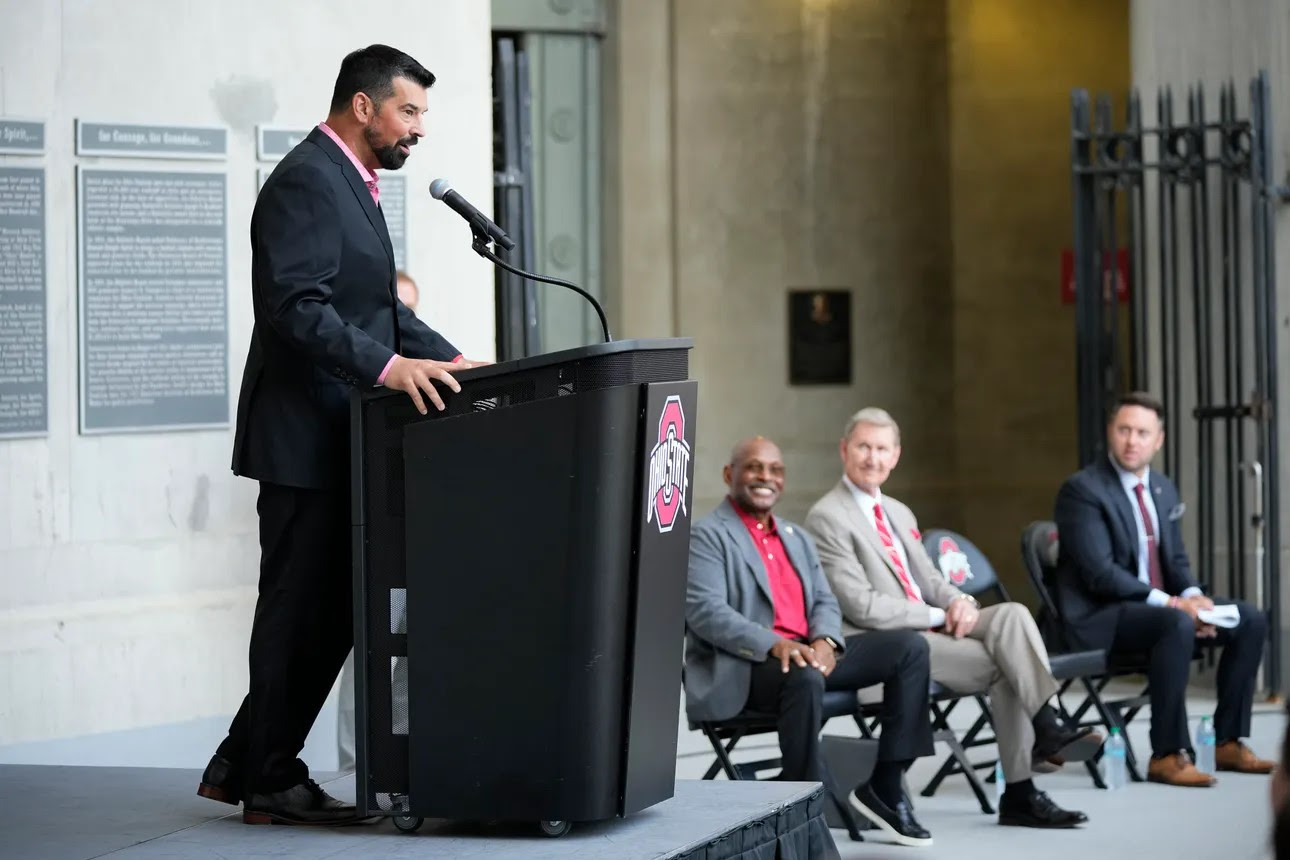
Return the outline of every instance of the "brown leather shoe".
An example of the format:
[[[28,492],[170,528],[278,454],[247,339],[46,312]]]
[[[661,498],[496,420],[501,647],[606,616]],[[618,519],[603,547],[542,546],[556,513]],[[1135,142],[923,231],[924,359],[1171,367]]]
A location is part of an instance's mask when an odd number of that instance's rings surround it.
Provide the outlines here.
[[[1148,766],[1147,781],[1183,787],[1210,787],[1218,782],[1215,778],[1198,770],[1184,751],[1157,758],[1152,758]]]
[[[230,761],[217,753],[211,759],[200,781],[197,794],[213,800],[238,806],[242,798],[241,774],[239,769]]]
[[[1270,774],[1274,769],[1276,763],[1259,758],[1252,750],[1239,740],[1232,740],[1219,744],[1215,751],[1215,759],[1217,770],[1254,774]]]

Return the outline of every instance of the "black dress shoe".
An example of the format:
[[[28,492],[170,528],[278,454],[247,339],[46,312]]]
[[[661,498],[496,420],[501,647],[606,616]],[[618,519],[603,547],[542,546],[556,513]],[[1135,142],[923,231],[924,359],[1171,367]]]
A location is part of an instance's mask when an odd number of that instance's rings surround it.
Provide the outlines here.
[[[1018,792],[1005,792],[999,804],[999,825],[1054,829],[1067,829],[1076,827],[1088,821],[1087,817],[1083,812],[1063,810],[1045,792],[1035,789],[1027,794],[1018,796]]]
[[[1094,756],[1102,746],[1103,736],[1092,728],[1078,728],[1070,729],[1058,723],[1045,726],[1036,725],[1036,739],[1032,754],[1033,760],[1067,763],[1077,763],[1086,761]]]
[[[248,824],[330,825],[343,825],[360,823],[355,806],[347,804],[330,796],[311,779],[283,791],[268,793],[251,793],[244,808],[243,821]]]
[[[912,805],[902,793],[902,798],[894,810],[877,797],[868,783],[855,790],[849,799],[853,807],[862,815],[879,829],[887,833],[899,844],[911,846],[930,846],[932,842],[931,834],[914,818]]]
[[[211,759],[201,778],[197,792],[199,796],[236,806],[242,799],[241,770],[234,766],[232,762],[216,753]]]

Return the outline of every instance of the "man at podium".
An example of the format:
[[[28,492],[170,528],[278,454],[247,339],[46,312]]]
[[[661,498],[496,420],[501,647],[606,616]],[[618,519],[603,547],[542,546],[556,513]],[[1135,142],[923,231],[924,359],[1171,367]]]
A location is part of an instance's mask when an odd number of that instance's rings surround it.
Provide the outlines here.
[[[471,366],[448,341],[422,323],[396,297],[395,266],[375,169],[399,169],[424,134],[422,119],[434,76],[412,57],[386,45],[373,45],[350,54],[342,61],[328,116],[278,164],[258,196],[251,222],[253,329],[239,401],[232,468],[235,473],[259,481],[260,589],[250,638],[250,690],[198,786],[201,796],[233,804],[243,801],[246,823],[333,824],[354,821],[356,808],[331,798],[313,781],[298,754],[352,644],[348,420],[351,387],[381,385],[406,392],[421,413],[444,406],[431,381],[459,390],[448,368]]]

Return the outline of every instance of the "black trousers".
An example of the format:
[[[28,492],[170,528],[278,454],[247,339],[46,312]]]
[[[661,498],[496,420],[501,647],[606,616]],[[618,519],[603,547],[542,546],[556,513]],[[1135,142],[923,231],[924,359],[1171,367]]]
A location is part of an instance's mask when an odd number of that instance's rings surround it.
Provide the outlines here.
[[[260,524],[261,561],[258,594],[249,647],[250,688],[218,752],[240,768],[247,791],[274,792],[296,785],[308,778],[308,767],[297,757],[352,645],[352,587],[348,490],[311,490],[261,483],[257,508]]]
[[[782,779],[790,781],[821,781],[824,768],[819,750],[819,735],[823,722],[822,698],[825,690],[854,690],[880,683],[884,686],[878,759],[885,761],[908,761],[934,752],[928,705],[930,676],[928,643],[915,630],[870,631],[849,638],[834,670],[828,678],[813,667],[801,668],[791,661],[789,673],[783,673],[781,661],[771,658],[754,666],[746,710],[778,714],[778,732],[783,764]]]
[[[1249,737],[1255,680],[1267,637],[1266,615],[1249,603],[1213,598],[1216,604],[1232,603],[1238,607],[1241,620],[1237,627],[1230,629],[1219,628],[1216,639],[1196,640],[1194,622],[1181,610],[1138,603],[1120,604],[1112,650],[1113,654],[1145,654],[1148,658],[1151,713],[1150,737],[1154,756],[1166,755],[1182,750],[1193,751],[1187,721],[1185,696],[1195,645],[1211,643],[1223,648],[1216,677],[1217,707],[1214,717],[1215,734],[1219,742]]]

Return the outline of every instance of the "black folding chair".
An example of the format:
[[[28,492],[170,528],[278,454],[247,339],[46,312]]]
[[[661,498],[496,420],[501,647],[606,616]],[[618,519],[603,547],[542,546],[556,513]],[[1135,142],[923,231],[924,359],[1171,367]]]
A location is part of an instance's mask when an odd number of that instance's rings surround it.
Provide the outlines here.
[[[934,741],[943,743],[949,748],[950,754],[937,775],[920,794],[931,797],[947,775],[962,773],[976,797],[984,814],[994,814],[995,810],[976,770],[986,766],[974,764],[967,754],[965,744],[948,724],[948,717],[959,701],[966,698],[975,698],[982,709],[989,712],[983,693],[959,693],[932,681],[929,690],[929,709]],[[863,737],[874,738],[880,723],[882,702],[863,704],[858,719]],[[967,745],[992,742],[992,738],[981,742],[966,735]],[[993,767],[992,760],[987,767]]]
[[[924,547],[941,573],[955,587],[986,605],[1011,601],[1010,596],[987,558],[972,542],[960,534],[944,529],[932,529],[923,536]],[[984,691],[970,695],[978,704],[980,715],[956,743],[963,753],[948,757],[922,793],[930,797],[946,777],[959,773],[966,775],[980,801],[983,796],[976,770],[994,771],[998,758],[972,763],[964,753],[974,747],[997,744],[989,704]],[[1061,689],[1080,678],[1105,671],[1105,654],[1101,651],[1049,653],[1049,668]],[[946,734],[953,735],[948,725],[948,715],[958,703],[958,698],[939,706],[934,696],[932,704],[934,725]],[[988,781],[994,781],[994,773],[989,773]],[[1096,776],[1096,767],[1090,767],[1091,772]]]
[[[973,763],[966,751],[979,746],[995,744],[993,722],[986,691],[960,693],[945,689],[938,694],[934,692],[930,703],[933,726],[938,741],[946,742],[952,752],[921,792],[923,796],[932,796],[947,777],[957,774],[964,775],[986,814],[995,813],[977,771],[990,771],[988,779],[992,781],[997,758]],[[1009,599],[992,566],[981,551],[963,536],[945,529],[932,529],[922,536],[924,547],[942,575],[955,587],[986,605]],[[974,699],[979,709],[978,717],[960,738],[948,725],[949,716],[963,699]]]
[[[720,772],[731,780],[758,780],[763,772],[782,769],[782,760],[779,756],[747,762],[734,762],[730,755],[745,737],[778,732],[776,714],[745,711],[727,720],[689,722],[691,730],[699,730],[709,742],[716,757],[703,775],[704,780],[715,779]],[[826,763],[823,778],[825,790],[830,800],[833,814],[828,816],[830,826],[843,826],[853,841],[864,841],[860,831],[867,828],[853,813],[846,799],[846,793],[839,781],[858,784],[868,779],[876,757],[876,744],[870,739],[873,748],[857,759],[853,754],[847,764],[860,769],[859,773],[831,773]],[[824,723],[835,717],[851,716],[863,727],[859,714],[859,705],[854,691],[825,691],[823,698]],[[854,739],[828,738],[821,738],[822,753],[827,761],[830,757],[830,742],[847,743],[853,747],[859,742]]]
[[[1106,686],[1117,677],[1147,674],[1146,658],[1138,656],[1117,656],[1108,658],[1104,651],[1097,651],[1101,656],[1100,668],[1094,670],[1092,662],[1077,675],[1062,678],[1058,699],[1062,717],[1073,726],[1119,728],[1124,741],[1129,775],[1134,782],[1144,781],[1137,768],[1137,757],[1125,728],[1149,701],[1147,687],[1138,696],[1108,701],[1102,697]],[[1040,603],[1040,629],[1051,651],[1084,654],[1095,652],[1072,652],[1072,641],[1051,587],[1057,568],[1059,537],[1056,524],[1050,520],[1030,523],[1022,533],[1021,554],[1031,583]],[[1086,694],[1079,706],[1071,713],[1061,701],[1061,697],[1077,680]],[[1106,788],[1098,767],[1102,752],[1085,763],[1096,787]],[[1096,720],[1090,712],[1096,712]]]
[[[777,732],[777,718],[775,714],[745,711],[725,721],[703,721],[690,724],[691,728],[701,731],[712,747],[716,757],[702,778],[706,780],[714,779],[718,773],[724,773],[730,780],[757,780],[761,772],[781,769],[783,760],[779,757],[736,763],[729,756],[739,742],[750,736]],[[826,691],[823,698],[824,722],[835,717],[857,715],[859,708],[855,693],[851,691]]]

